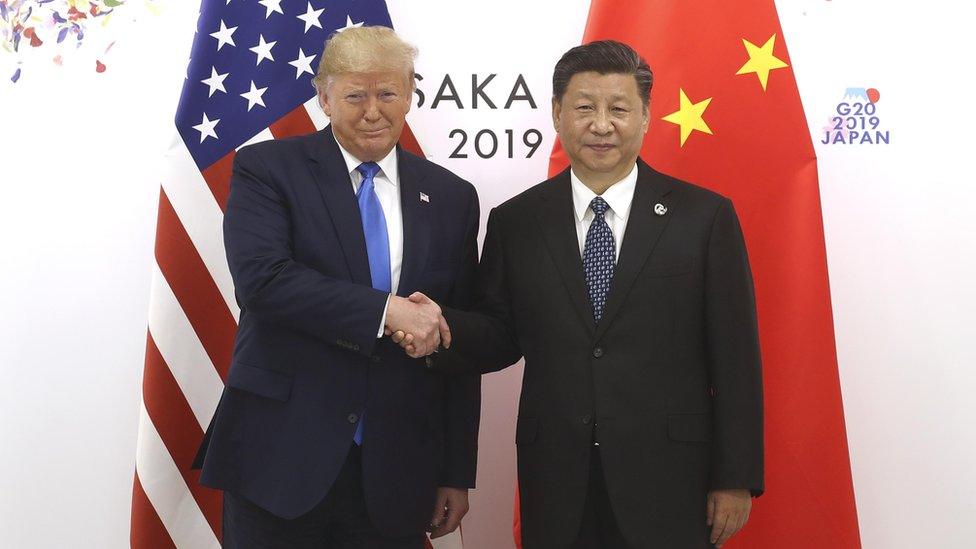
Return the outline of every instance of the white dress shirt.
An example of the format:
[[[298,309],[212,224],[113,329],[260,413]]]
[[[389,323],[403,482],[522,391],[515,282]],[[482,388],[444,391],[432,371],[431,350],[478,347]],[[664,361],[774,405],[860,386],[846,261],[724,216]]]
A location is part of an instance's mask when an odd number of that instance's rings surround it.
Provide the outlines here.
[[[376,162],[380,166],[380,171],[374,178],[374,188],[384,214],[388,233],[391,274],[391,295],[396,295],[402,266],[403,246],[403,231],[400,192],[399,193],[398,161],[395,146],[384,158]],[[354,193],[357,193],[364,177],[357,169],[362,162],[345,149],[337,140],[338,145],[346,164]],[[386,314],[386,308],[384,310],[377,337],[383,337]],[[389,297],[386,304],[388,309]]]
[[[604,217],[610,227],[615,243],[615,259],[619,260],[619,256],[623,238],[625,233],[637,180],[637,167],[636,163],[627,176],[610,186],[601,196],[609,204],[609,209],[605,212]],[[595,215],[590,208],[590,203],[597,195],[580,180],[575,172],[571,170],[571,180],[577,233],[581,258],[584,251],[586,236]]]

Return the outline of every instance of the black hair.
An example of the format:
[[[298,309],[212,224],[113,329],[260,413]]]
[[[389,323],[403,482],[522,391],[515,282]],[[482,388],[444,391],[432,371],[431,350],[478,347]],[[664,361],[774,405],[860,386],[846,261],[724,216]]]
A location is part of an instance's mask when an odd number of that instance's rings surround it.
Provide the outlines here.
[[[599,74],[629,74],[634,76],[637,84],[638,92],[645,107],[649,104],[650,91],[653,81],[653,74],[646,60],[629,45],[613,40],[601,40],[575,47],[567,51],[556,64],[553,75],[553,97],[560,102],[573,75],[584,72],[595,72]]]

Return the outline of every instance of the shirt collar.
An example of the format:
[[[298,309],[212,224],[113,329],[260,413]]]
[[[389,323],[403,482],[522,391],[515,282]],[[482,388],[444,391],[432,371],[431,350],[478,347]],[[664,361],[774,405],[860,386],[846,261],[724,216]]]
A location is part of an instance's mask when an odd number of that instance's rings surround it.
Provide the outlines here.
[[[621,219],[626,219],[629,215],[637,179],[637,166],[635,162],[633,169],[622,179],[612,185],[601,195],[608,204],[611,213]],[[577,221],[581,223],[589,210],[590,203],[597,195],[578,178],[575,171],[571,170],[571,179],[574,203],[574,209]]]
[[[385,157],[376,162],[380,168],[380,173],[386,177],[394,186],[398,186],[398,167],[397,150],[395,146]],[[357,171],[357,167],[363,163],[343,147],[336,138],[337,144],[344,159],[347,169],[347,173],[352,177],[356,177],[354,174],[362,175]],[[355,182],[361,180],[357,178],[352,180]]]

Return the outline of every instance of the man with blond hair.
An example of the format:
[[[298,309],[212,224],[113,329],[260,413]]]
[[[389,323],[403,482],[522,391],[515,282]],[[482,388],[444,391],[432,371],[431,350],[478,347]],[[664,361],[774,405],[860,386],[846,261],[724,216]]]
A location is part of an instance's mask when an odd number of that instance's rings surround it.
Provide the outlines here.
[[[241,312],[231,367],[224,392],[198,459],[202,465],[201,483],[224,491],[223,543],[225,547],[422,548],[425,528],[435,537],[453,531],[468,508],[467,489],[474,487],[481,382],[478,375],[447,376],[428,370],[423,360],[407,356],[383,334],[398,330],[410,333],[424,355],[450,342],[437,305],[413,303],[404,297],[419,291],[448,306],[469,307],[477,261],[478,198],[473,186],[450,172],[397,147],[414,90],[414,48],[383,27],[361,27],[335,34],[327,43],[314,81],[321,106],[332,123],[320,132],[295,138],[267,141],[242,148],[236,155],[224,226],[225,246]]]

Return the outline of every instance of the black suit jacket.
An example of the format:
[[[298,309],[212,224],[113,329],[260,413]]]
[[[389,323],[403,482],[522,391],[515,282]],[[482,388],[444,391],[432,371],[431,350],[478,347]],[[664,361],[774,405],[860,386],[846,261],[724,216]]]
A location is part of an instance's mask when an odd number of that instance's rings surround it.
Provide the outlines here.
[[[658,173],[641,161],[631,211],[604,316],[596,326],[587,295],[576,231],[569,170],[524,192],[491,211],[480,268],[478,305],[472,312],[446,311],[453,335],[452,349],[436,356],[437,368],[458,371],[475,364],[484,372],[500,369],[525,356],[525,365],[516,434],[523,538],[526,549],[565,547],[575,539],[586,495],[591,447],[598,441],[609,495],[622,533],[634,547],[679,548],[708,547],[705,514],[707,491],[724,488],[748,488],[758,495],[763,489],[762,389],[753,286],[742,234],[730,201],[712,192]],[[654,213],[658,203],[668,208],[664,216]]]
[[[362,454],[364,494],[370,515],[378,529],[390,537],[421,533],[429,522],[437,486],[474,487],[480,405],[480,379],[478,375],[449,376],[427,369],[423,360],[411,359],[387,338],[376,339],[387,296],[372,287],[361,217],[345,163],[330,128],[308,136],[263,142],[241,149],[236,155],[224,226],[225,245],[241,314],[227,385],[201,451],[203,484],[237,493],[279,516],[292,519],[308,511],[326,495],[344,462],[361,414],[366,411]],[[478,197],[472,186],[445,169],[397,149],[403,225],[403,264],[397,293],[403,297],[419,290],[442,303],[470,307],[477,263]]]

